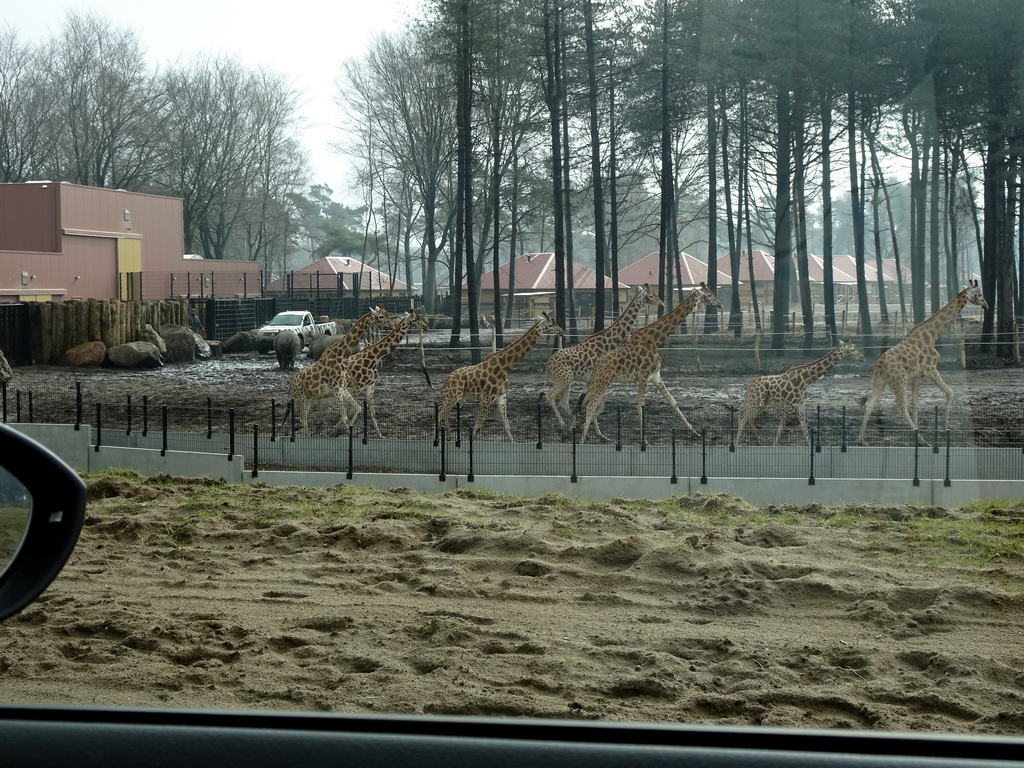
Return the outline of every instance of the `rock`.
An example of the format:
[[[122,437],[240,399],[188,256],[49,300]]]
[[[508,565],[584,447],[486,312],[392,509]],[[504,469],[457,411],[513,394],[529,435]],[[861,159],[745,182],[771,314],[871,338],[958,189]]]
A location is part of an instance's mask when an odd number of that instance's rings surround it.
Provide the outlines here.
[[[162,366],[162,356],[158,347],[153,343],[146,341],[137,341],[111,347],[107,351],[107,360],[110,365],[121,368],[153,368]]]
[[[219,357],[223,355],[224,351],[222,342],[215,340],[207,340],[207,344],[209,348],[212,357]]]
[[[9,381],[13,377],[13,372],[1,349],[0,351],[0,383]]]
[[[256,330],[238,332],[222,343],[223,352],[229,354],[255,351],[256,347],[255,342],[256,334]]]
[[[167,350],[165,342],[152,326],[148,322],[138,334],[138,340],[152,343],[159,351],[161,357],[165,355]]]
[[[60,365],[79,367],[90,367],[102,365],[106,358],[107,346],[101,341],[93,341],[78,345],[66,351],[60,361]]]
[[[167,349],[164,361],[168,363],[189,362],[194,361],[197,357],[197,340],[203,340],[196,333],[182,326],[174,324],[165,324],[159,330],[160,336],[164,339]],[[206,348],[207,357],[209,357],[209,347],[203,343]]]
[[[197,358],[206,360],[210,359],[213,355],[209,344],[203,336],[197,332],[191,331],[195,344],[195,355]]]

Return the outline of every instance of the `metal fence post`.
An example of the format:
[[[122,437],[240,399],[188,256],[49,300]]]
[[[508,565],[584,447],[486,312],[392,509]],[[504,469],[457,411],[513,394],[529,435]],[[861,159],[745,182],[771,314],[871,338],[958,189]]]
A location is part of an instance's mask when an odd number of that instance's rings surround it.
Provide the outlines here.
[[[677,469],[677,461],[676,430],[674,427],[671,431],[671,471],[670,484],[678,484]]]
[[[920,486],[919,469],[919,449],[920,447],[919,432],[916,428],[914,431],[914,474],[912,482],[913,486]]]
[[[348,425],[347,465],[346,479],[353,479],[354,457],[354,425]]]
[[[161,405],[162,413],[162,439],[161,456],[166,456],[168,448],[168,405]]]
[[[810,485],[815,485],[816,483],[814,475],[814,460],[816,451],[814,447],[815,441],[815,431],[811,430],[811,449],[809,453],[810,457],[810,473],[808,483]]]
[[[148,395],[143,395],[143,425],[142,436],[145,437],[148,435]]]
[[[847,450],[846,414],[846,405],[843,405],[841,415],[841,452],[846,454]]]
[[[939,447],[938,412],[939,412],[938,406],[934,406],[934,428],[933,451],[934,454],[938,454],[940,450]]]
[[[621,452],[622,448],[622,409],[620,404],[616,404],[617,424],[617,429],[616,450]]]
[[[821,429],[821,405],[819,404],[816,409],[816,413],[817,425],[816,430],[811,430],[811,442],[815,452],[820,453],[821,451],[820,439]]]
[[[446,478],[446,429],[443,425],[439,427],[440,437],[440,467],[439,480],[443,482]]]
[[[208,440],[212,439],[213,433],[213,402],[212,397],[207,397],[207,438]]]
[[[259,453],[259,427],[258,423],[254,423],[253,426],[252,465],[251,477],[255,478],[258,477]]]
[[[946,433],[946,447],[945,468],[944,487],[951,487],[950,466],[951,442],[951,431],[947,426]]]
[[[439,443],[441,431],[440,429],[439,410],[439,404],[436,400],[434,403],[434,439],[433,443],[436,448]]]
[[[729,446],[729,452],[734,454],[736,447],[734,440],[735,438],[735,415],[736,407],[730,404],[725,406],[729,412],[729,435],[730,439]]]
[[[706,428],[702,428],[701,433],[702,472],[700,483],[704,485],[708,484],[707,469],[707,451]]]
[[[461,403],[456,403],[455,407],[456,417],[456,426],[455,424],[456,434],[454,444],[456,448],[461,447]]]
[[[542,411],[543,394],[539,394],[537,401],[537,441],[536,448],[541,451],[543,447]]]
[[[98,452],[100,448],[102,436],[102,404],[99,402],[96,403],[96,440],[93,451]]]
[[[76,414],[74,427],[76,431],[80,431],[82,420],[82,412],[83,406],[81,386],[81,381],[76,381]]]
[[[230,408],[228,413],[229,423],[229,439],[228,462],[233,461],[233,457],[235,453],[235,408]]]
[[[571,428],[572,429],[571,442],[571,471],[570,482],[574,483],[578,482],[577,465],[577,448],[579,437],[579,430],[578,425],[573,424]]]
[[[270,442],[276,442],[276,425],[277,421],[276,414],[276,400],[272,398],[270,407],[271,415],[271,429]]]
[[[368,443],[368,434],[369,412],[368,402],[364,399],[363,408],[363,423],[362,444],[365,445]]]
[[[126,419],[127,423],[126,428],[126,436],[130,436],[132,429],[132,397],[130,393],[126,397],[127,401],[126,406]]]
[[[475,478],[474,467],[474,430],[470,429],[468,440],[469,444],[468,451],[468,462],[469,460],[467,479],[468,482],[473,482]]]

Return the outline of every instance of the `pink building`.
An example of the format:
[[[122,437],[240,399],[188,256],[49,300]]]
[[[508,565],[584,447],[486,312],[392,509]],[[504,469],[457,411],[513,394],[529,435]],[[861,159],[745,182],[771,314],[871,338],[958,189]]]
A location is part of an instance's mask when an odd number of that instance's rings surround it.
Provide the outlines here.
[[[178,198],[54,182],[0,183],[0,302],[54,301],[89,299],[157,300],[176,296],[233,297],[244,294],[260,295],[260,268],[257,262],[186,259],[183,252],[182,200]]]

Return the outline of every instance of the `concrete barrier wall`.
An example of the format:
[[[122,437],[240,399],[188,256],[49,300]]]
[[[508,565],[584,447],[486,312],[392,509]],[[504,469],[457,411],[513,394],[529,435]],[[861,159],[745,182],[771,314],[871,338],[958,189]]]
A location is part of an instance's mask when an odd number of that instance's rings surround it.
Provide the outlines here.
[[[425,492],[440,492],[464,487],[531,497],[556,492],[574,498],[605,500],[616,498],[660,498],[701,493],[721,493],[742,498],[755,505],[876,503],[957,506],[978,500],[1024,498],[1024,481],[987,479],[1001,470],[1018,473],[1022,454],[1014,449],[988,449],[972,451],[978,477],[952,480],[947,487],[944,480],[944,454],[919,453],[919,481],[916,485],[906,472],[895,478],[893,468],[913,461],[913,449],[848,449],[865,452],[852,463],[847,455],[836,456],[840,449],[824,449],[815,458],[815,468],[881,465],[880,477],[819,477],[765,478],[754,476],[729,478],[691,474],[696,456],[677,454],[677,464],[687,470],[674,484],[669,477],[637,477],[582,473],[582,469],[600,464],[607,474],[618,461],[633,469],[646,464],[667,468],[672,460],[664,446],[641,451],[635,446],[620,452],[609,446],[588,446],[576,456],[580,471],[574,483],[568,475],[513,474],[516,459],[533,464],[541,453],[561,471],[570,446],[551,446],[540,452],[530,444],[485,448],[473,457],[488,465],[500,460],[510,475],[475,471],[471,481],[465,469],[466,454],[456,453],[453,463],[462,471],[447,471],[442,479],[437,469],[437,449],[426,440],[417,450],[403,451],[424,465],[424,472],[370,472],[357,470],[347,479],[347,440],[328,440],[326,455],[317,440],[279,440],[265,448],[261,439],[260,458],[262,464],[302,458],[323,463],[325,455],[333,457],[327,471],[258,471],[255,475],[244,467],[245,448],[251,449],[251,440],[236,438],[235,454],[228,456],[228,444],[221,437],[201,442],[206,451],[161,449],[161,435],[117,437],[133,445],[91,445],[89,426],[76,430],[72,425],[13,424],[9,425],[45,445],[77,470],[88,472],[109,468],[128,468],[148,476],[160,474],[218,478],[226,481],[324,487],[346,484],[383,488],[406,487]],[[765,461],[758,447],[732,465],[754,468]],[[370,455],[384,466],[391,457],[383,440]],[[793,461],[809,461],[808,451],[795,446]],[[177,448],[196,441],[178,438],[167,440]],[[960,467],[969,464],[965,455],[959,459]]]

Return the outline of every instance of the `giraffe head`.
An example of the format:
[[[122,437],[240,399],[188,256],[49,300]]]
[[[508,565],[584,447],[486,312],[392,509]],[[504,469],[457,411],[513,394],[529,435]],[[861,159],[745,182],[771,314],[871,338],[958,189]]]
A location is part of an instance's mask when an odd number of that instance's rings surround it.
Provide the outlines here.
[[[564,331],[552,318],[547,311],[542,312],[537,324],[540,326],[540,333],[555,335],[559,337],[564,337]]]
[[[641,301],[643,305],[650,306],[657,306],[664,307],[664,302],[658,297],[656,292],[651,288],[649,284],[645,283],[639,292],[641,296]]]
[[[983,295],[982,290],[978,280],[971,280],[965,289],[966,297],[966,303],[970,304],[974,304],[982,308],[987,310],[989,306]]]
[[[862,362],[866,362],[865,358],[861,350],[856,346],[852,340],[847,338],[841,340],[838,346],[839,354],[839,359],[847,357],[852,357]]]
[[[706,284],[702,282],[699,287],[695,289],[698,303],[708,306],[715,307],[719,309],[723,309],[723,305],[715,294]]]
[[[370,307],[370,312],[373,319],[373,324],[376,330],[394,330],[396,326],[395,322],[386,309],[380,306]]]

